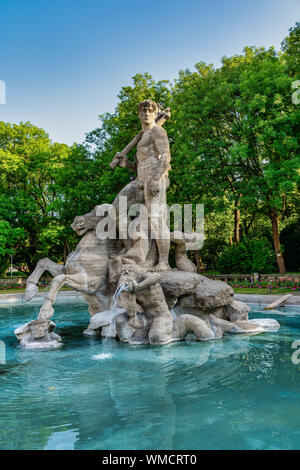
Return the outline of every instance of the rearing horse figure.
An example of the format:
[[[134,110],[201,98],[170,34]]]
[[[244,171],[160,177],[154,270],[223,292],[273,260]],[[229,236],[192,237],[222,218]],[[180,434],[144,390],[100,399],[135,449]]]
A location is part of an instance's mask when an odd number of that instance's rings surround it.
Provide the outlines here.
[[[89,304],[89,311],[91,315],[102,311],[107,308],[106,300],[108,292],[108,261],[111,255],[115,255],[120,252],[120,241],[107,238],[103,240],[98,238],[96,232],[96,228],[99,221],[103,218],[96,215],[97,205],[94,210],[82,216],[75,217],[74,222],[70,225],[76,234],[82,237],[75,250],[68,255],[65,265],[58,264],[47,258],[39,260],[35,269],[28,279],[26,289],[25,300],[28,301],[34,297],[38,292],[37,284],[41,276],[45,271],[49,271],[54,277],[49,291],[40,310],[38,320],[46,320],[53,316],[54,311],[52,306],[61,287],[66,285],[80,292]],[[105,203],[102,207],[102,212],[107,208],[111,205]]]

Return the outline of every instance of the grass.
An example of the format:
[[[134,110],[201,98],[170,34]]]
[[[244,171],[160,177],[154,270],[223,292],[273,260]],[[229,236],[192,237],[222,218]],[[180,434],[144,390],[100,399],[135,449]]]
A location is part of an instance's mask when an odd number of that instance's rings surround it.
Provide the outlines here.
[[[269,289],[265,288],[248,288],[244,287],[246,288],[233,288],[235,294],[260,294],[265,295],[270,294]],[[292,290],[291,288],[281,289],[272,288],[271,294],[282,295],[282,296],[289,293],[296,294],[296,293],[300,294],[300,290]]]
[[[25,288],[21,288],[15,289],[11,288],[13,289],[0,289],[0,295],[3,294],[10,294],[21,293],[25,293]],[[49,288],[39,288],[39,292],[45,292],[49,291]],[[59,290],[67,291],[74,290],[68,287],[63,287]]]
[[[269,273],[262,273],[262,275],[272,276],[282,276],[295,275],[299,275],[300,277],[300,273],[299,271],[297,272],[288,272],[286,273],[281,275],[279,272]],[[205,276],[208,275],[225,275],[217,271],[211,270],[210,270],[199,273]],[[238,278],[239,276],[250,275],[251,273],[246,274],[236,273],[227,273],[225,274],[229,276],[234,276],[234,275]]]

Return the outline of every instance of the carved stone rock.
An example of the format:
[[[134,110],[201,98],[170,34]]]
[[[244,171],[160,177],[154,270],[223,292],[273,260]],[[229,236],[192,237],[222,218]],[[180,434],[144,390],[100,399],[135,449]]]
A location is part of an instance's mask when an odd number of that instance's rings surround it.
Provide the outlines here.
[[[248,314],[251,309],[248,305],[244,303],[239,301],[234,300],[226,306],[224,310],[225,311],[225,315],[228,320],[232,322],[243,320],[248,320]]]
[[[160,283],[164,292],[169,307],[172,308],[178,303],[181,307],[195,307],[200,309],[203,311],[226,306],[232,301],[233,293],[232,288],[223,282],[211,280],[199,274],[174,270],[161,272],[161,279]]]
[[[46,321],[40,320],[33,320],[28,323],[16,329],[14,332],[21,344],[23,346],[27,349],[56,349],[62,346],[62,341],[59,335],[53,332],[53,330],[56,326],[54,322],[47,320]]]
[[[274,319],[266,318],[262,318],[260,319],[254,319],[248,320],[248,323],[255,324],[262,328],[267,332],[277,331],[280,327],[280,325],[278,321]]]

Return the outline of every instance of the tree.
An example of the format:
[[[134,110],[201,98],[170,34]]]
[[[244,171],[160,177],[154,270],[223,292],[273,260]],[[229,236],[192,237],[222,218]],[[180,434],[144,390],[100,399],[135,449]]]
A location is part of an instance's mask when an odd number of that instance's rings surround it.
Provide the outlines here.
[[[260,213],[267,215],[271,220],[274,248],[279,271],[285,272],[284,261],[280,246],[279,230],[279,221],[285,214],[286,200],[296,190],[299,183],[299,159],[297,133],[299,126],[299,114],[291,100],[291,80],[282,57],[272,48],[268,50],[245,47],[244,54],[230,58],[223,58],[223,66],[218,71],[202,63],[196,65],[197,73],[181,73],[174,91],[174,103],[179,121],[176,127],[173,149],[176,154],[175,171],[184,173],[183,178],[179,178],[188,189],[190,194],[196,196],[206,192],[208,199],[212,193],[219,193],[218,204],[220,208],[224,193],[233,204],[235,217],[235,242],[239,241],[240,210],[251,216]],[[180,171],[180,166],[182,159],[185,163]]]
[[[8,222],[4,220],[0,220],[0,275],[3,275],[8,268],[9,264],[10,255],[14,255],[15,251],[18,246],[19,241],[24,237],[24,233],[21,227],[17,228],[13,228]]]
[[[287,73],[282,59],[272,48],[268,51],[258,50],[250,63],[241,76],[239,110],[241,115],[244,116],[242,129],[243,133],[243,140],[241,145],[236,149],[241,158],[241,164],[246,165],[247,169],[243,195],[244,203],[252,204],[269,217],[272,225],[273,241],[279,272],[285,273],[285,266],[280,244],[279,229],[280,220],[285,216],[287,198],[298,189],[300,164],[297,131],[299,124],[299,113],[291,101],[291,78]]]
[[[275,262],[270,242],[266,239],[262,238],[259,239],[253,238],[249,240],[247,238],[237,246],[232,245],[232,246],[226,248],[218,260],[218,268],[221,273],[240,273],[244,274],[257,272],[260,273],[268,273],[273,272]]]
[[[12,124],[0,122],[0,219],[8,223],[12,231],[8,232],[6,245],[10,243],[11,233],[15,233],[18,228],[22,227],[22,236],[18,240],[18,244],[14,259],[21,264],[25,261],[31,270],[38,259],[46,255],[46,251],[51,247],[51,241],[45,245],[44,235],[51,221],[54,232],[55,228],[55,215],[51,210],[51,205],[57,196],[51,189],[55,169],[61,166],[68,153],[68,147],[63,144],[52,144],[47,133],[29,123]]]
[[[297,22],[294,27],[290,28],[289,34],[282,43],[282,49],[284,52],[284,60],[286,61],[289,71],[290,75],[295,78],[300,78],[300,22]]]

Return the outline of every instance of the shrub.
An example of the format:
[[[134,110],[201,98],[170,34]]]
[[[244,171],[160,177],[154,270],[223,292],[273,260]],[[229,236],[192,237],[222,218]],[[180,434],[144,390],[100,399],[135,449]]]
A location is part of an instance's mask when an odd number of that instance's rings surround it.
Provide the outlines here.
[[[256,272],[261,273],[265,273],[274,272],[276,264],[276,262],[273,248],[269,241],[265,238],[258,239],[258,238],[247,240],[245,240],[238,244],[227,247],[218,260],[218,270],[224,274],[237,273],[244,274]]]

